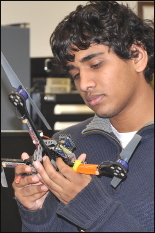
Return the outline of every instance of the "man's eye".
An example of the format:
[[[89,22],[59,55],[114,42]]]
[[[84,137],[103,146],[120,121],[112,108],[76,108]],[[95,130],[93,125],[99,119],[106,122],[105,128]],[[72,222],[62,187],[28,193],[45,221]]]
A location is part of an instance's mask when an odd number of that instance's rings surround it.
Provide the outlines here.
[[[73,80],[75,80],[79,77],[79,73],[77,73],[77,74],[72,76]]]
[[[95,64],[90,67],[92,68],[99,68],[102,64],[102,62]]]

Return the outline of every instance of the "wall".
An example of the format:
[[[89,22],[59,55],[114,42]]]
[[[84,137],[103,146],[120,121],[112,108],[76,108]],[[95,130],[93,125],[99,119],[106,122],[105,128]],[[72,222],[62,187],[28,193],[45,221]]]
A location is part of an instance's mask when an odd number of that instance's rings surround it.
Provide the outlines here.
[[[29,28],[11,27],[1,26],[1,50],[3,54],[15,73],[20,79],[21,82],[29,91],[30,87],[30,66],[29,43]],[[6,74],[2,67],[1,72],[1,110],[2,108],[1,115],[1,130],[22,130],[25,124],[22,124],[21,120],[18,119],[15,113],[15,107],[9,100],[8,96],[11,92],[16,90],[14,89],[10,83]],[[27,106],[29,110],[29,103],[27,103],[28,104]],[[10,75],[9,75],[9,77],[14,77]],[[18,111],[18,116],[20,115]],[[18,86],[15,87],[18,88]]]
[[[83,5],[88,1],[1,1],[1,25],[14,24],[19,23],[23,23],[25,22],[30,24],[30,57],[48,57],[52,55],[52,53],[49,44],[49,40],[50,36],[54,29],[61,20],[71,11],[75,9],[77,5],[81,4]],[[122,1],[124,3],[128,3],[131,8],[137,13],[137,1]]]

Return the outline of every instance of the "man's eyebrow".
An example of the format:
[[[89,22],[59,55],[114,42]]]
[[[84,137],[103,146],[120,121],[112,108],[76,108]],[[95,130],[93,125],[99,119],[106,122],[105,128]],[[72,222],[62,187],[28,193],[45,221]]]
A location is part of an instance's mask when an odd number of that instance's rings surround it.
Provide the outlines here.
[[[99,53],[97,53],[91,54],[81,59],[80,62],[83,63],[90,60],[95,57],[100,56],[98,55],[102,55],[105,53],[101,52]],[[68,72],[74,69],[75,67],[72,65],[67,65],[67,67],[66,67]]]
[[[105,54],[102,52],[98,53],[94,53],[87,56],[81,59],[80,62],[83,63],[90,60],[91,59],[97,56]]]

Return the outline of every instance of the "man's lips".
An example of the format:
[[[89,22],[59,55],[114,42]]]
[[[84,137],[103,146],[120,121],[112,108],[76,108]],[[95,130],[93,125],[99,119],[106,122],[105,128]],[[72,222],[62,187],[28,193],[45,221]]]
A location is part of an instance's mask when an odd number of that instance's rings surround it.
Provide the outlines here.
[[[86,97],[86,101],[90,104],[89,105],[93,106],[97,105],[100,101],[105,95],[103,94],[99,94],[101,95],[91,95]]]

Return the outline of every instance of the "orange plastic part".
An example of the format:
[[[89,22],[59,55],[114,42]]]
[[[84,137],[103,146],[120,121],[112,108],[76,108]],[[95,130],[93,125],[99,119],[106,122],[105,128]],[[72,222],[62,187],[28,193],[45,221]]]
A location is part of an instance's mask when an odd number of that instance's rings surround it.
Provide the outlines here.
[[[97,167],[98,169],[98,165],[96,164],[80,164],[76,170],[76,172],[82,173],[85,174],[94,175],[98,175],[99,173]]]

